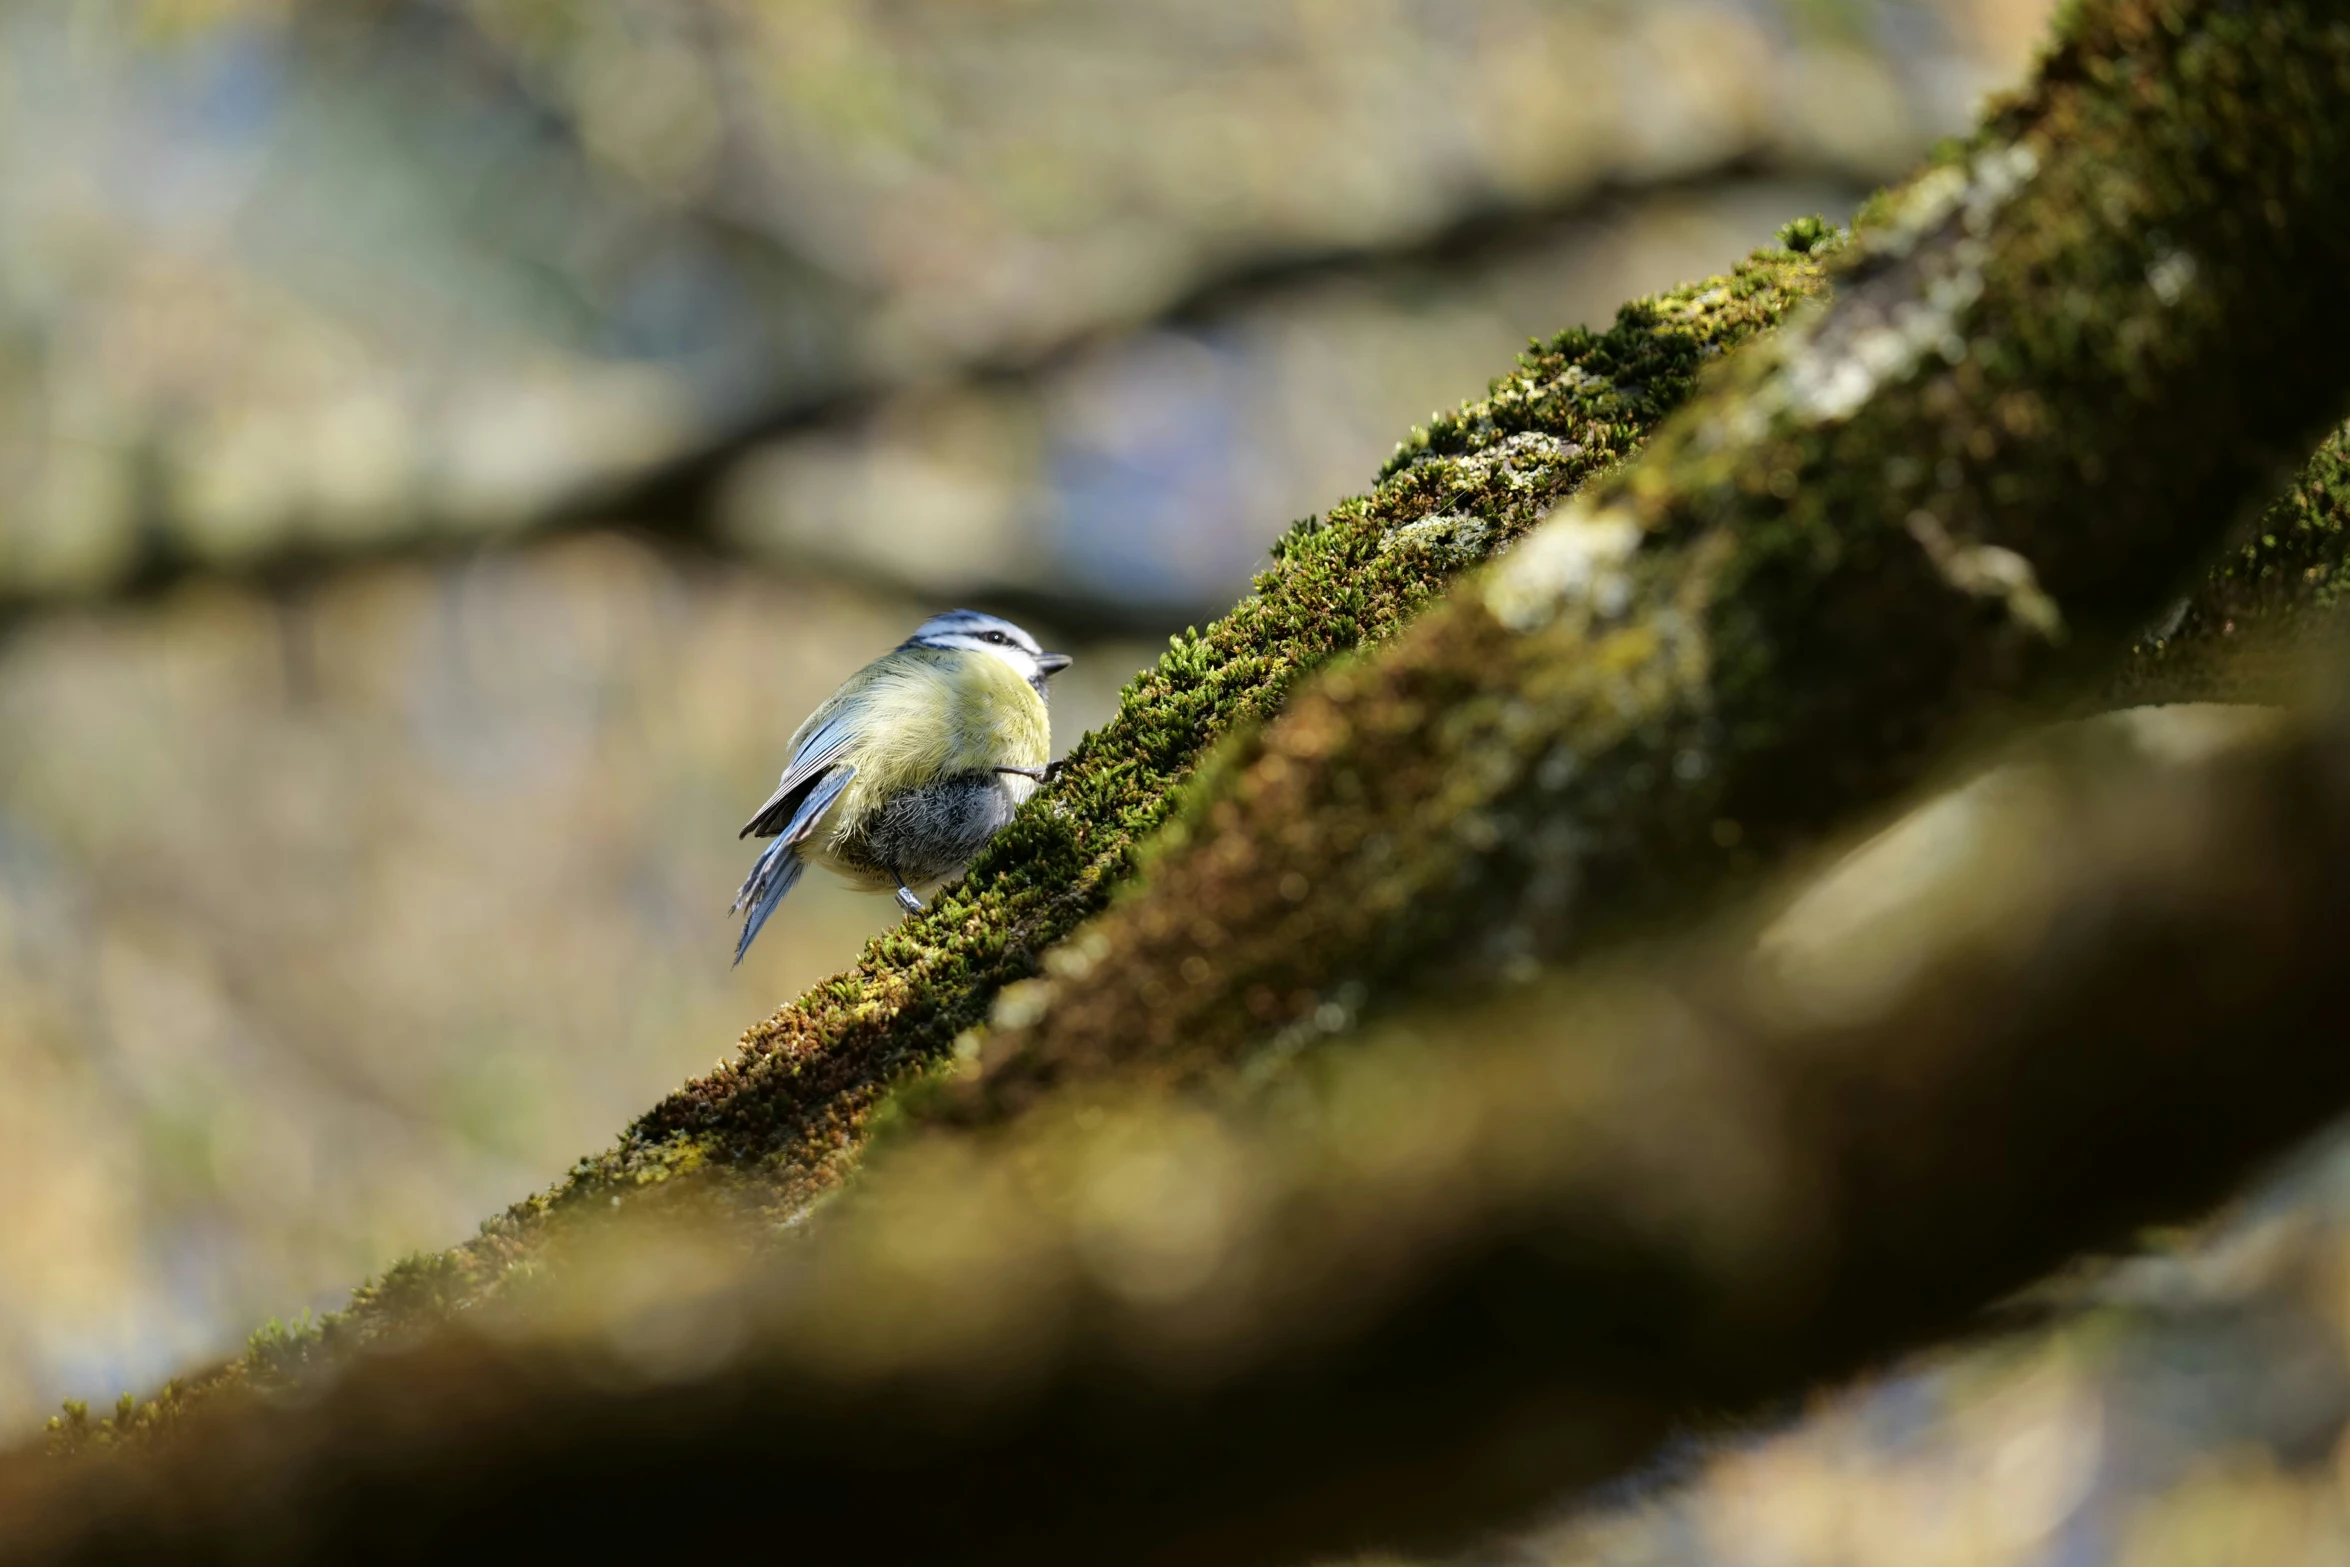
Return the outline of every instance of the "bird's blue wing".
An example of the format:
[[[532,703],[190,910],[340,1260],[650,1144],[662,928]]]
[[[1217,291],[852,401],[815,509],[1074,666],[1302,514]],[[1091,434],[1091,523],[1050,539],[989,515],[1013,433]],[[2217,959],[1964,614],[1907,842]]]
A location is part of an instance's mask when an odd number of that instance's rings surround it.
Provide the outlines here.
[[[748,911],[735,956],[737,966],[770,915],[796,883],[806,866],[797,849],[813,831],[818,820],[854,775],[854,768],[844,766],[823,774],[805,793],[778,837],[760,855],[735,900],[734,909]]]
[[[854,777],[857,769],[842,764],[827,771],[806,791],[781,833],[782,842],[796,845],[806,840],[814,830],[819,818]]]
[[[856,730],[848,714],[838,714],[815,726],[800,742],[776,789],[741,830],[737,837],[773,836],[785,829],[785,822],[797,822],[806,797],[849,744]]]

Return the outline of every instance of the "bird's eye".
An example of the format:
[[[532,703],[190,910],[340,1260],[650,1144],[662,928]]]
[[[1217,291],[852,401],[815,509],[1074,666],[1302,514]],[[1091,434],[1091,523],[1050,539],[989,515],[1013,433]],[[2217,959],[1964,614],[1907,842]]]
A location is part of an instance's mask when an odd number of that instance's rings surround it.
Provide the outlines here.
[[[984,639],[992,644],[1001,645],[1008,645],[1010,639],[1002,633],[993,631],[984,633]]]

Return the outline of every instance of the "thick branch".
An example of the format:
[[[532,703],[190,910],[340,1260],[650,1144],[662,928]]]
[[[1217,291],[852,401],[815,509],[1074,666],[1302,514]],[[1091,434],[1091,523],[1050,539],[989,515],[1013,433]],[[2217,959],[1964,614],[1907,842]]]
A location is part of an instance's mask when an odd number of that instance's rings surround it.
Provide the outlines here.
[[[834,1183],[855,1152],[863,1117],[897,1077],[943,1059],[1006,983],[1035,974],[1039,954],[1105,905],[1111,889],[1132,875],[1137,847],[1173,808],[1174,790],[1215,740],[1268,716],[1299,677],[1354,649],[1388,640],[1459,573],[1518,537],[1555,500],[1632,450],[1689,392],[1706,362],[1771,325],[1818,287],[1819,267],[1807,255],[1783,248],[1758,255],[1731,276],[1627,307],[1608,333],[1570,332],[1524,359],[1521,369],[1427,436],[1459,453],[1443,465],[1404,464],[1374,491],[1292,531],[1249,599],[1202,635],[1186,635],[1128,690],[1118,716],[1080,743],[1057,781],[929,911],[873,942],[856,969],[818,988],[749,1034],[741,1060],[650,1111],[616,1151],[581,1165],[564,1192],[516,1210],[465,1251],[465,1267],[488,1278],[507,1265],[550,1203],[601,1202],[608,1192],[686,1173],[698,1185],[720,1171],[750,1169],[755,1204],[791,1211]],[[1797,237],[1807,246],[1826,231],[1808,224]]]
[[[1162,1064],[1176,1042],[1214,1061],[1255,1040],[1295,1046],[1464,928],[1506,963],[1567,947],[1601,923],[1685,900],[1912,773],[1986,692],[2013,691],[2050,656],[2034,642],[2035,588],[2054,591],[2079,646],[2114,640],[2250,480],[2265,419],[2289,427],[2330,399],[2341,312],[2304,268],[2338,242],[2340,99],[2325,96],[2342,42],[2309,7],[2150,32],[2163,7],[2117,3],[2085,12],[2045,83],[1968,154],[1890,205],[1837,310],[1711,401],[1652,464],[1561,525],[1530,565],[1444,612],[1388,663],[1352,669],[1219,771],[1225,801],[1187,824],[1209,847],[1170,853],[1153,892],[1063,958],[1044,1029],[1001,1078],[1016,1098],[1077,1062],[1116,1057],[1103,1031],[1123,1021]],[[1818,283],[1804,258],[1780,252],[1726,279],[1632,308],[1606,337],[1569,334],[1480,402],[1406,447],[1380,490],[1295,533],[1255,599],[1137,682],[1117,723],[1082,748],[1072,773],[933,914],[876,942],[863,963],[753,1032],[742,1063],[673,1097],[557,1191],[517,1207],[456,1252],[400,1268],[330,1331],[337,1344],[479,1301],[515,1262],[543,1254],[549,1211],[732,1193],[760,1213],[795,1212],[848,1167],[889,1084],[943,1059],[1005,985],[1103,903],[1205,745],[1268,714],[1302,672],[1390,635],[1458,569],[1517,535],[1552,500],[1634,444],[1682,398],[1700,361],[1773,321]],[[1597,573],[1521,633],[1491,605],[1580,559]],[[1924,304],[1965,352],[1887,365]],[[1626,518],[1647,542],[1619,562],[1583,552]],[[1876,377],[1858,408],[1806,411],[1858,369]],[[2053,164],[2004,194],[2024,150]],[[2042,570],[2029,584],[1999,549],[2021,546]],[[1513,913],[1498,925],[1477,911],[1496,886]],[[2197,439],[2148,442],[2140,432],[2184,423]],[[1162,1000],[1181,1003],[1181,1032],[1150,1015]],[[2293,155],[2245,152],[2274,130]],[[1204,909],[1213,925],[1148,929]],[[242,1365],[267,1383],[276,1352]]]
[[[1807,896],[1757,948],[1643,979],[1531,987],[1469,1013],[1427,1011],[1331,1057],[1272,1108],[1216,1117],[1157,1098],[1114,1098],[986,1140],[937,1139],[880,1164],[846,1210],[783,1269],[713,1284],[711,1258],[662,1227],[606,1268],[574,1271],[473,1335],[354,1364],[293,1406],[215,1405],[165,1445],[110,1462],[0,1469],[0,1555],[11,1561],[400,1560],[463,1540],[476,1553],[1051,1562],[1267,1562],[1365,1546],[1439,1543],[1635,1461],[1677,1423],[1783,1396],[1935,1332],[2081,1246],[2209,1201],[2260,1155],[2314,1126],[2350,1093],[2350,976],[2337,959],[2350,918],[2350,731],[2258,739],[2169,772],[2117,771],[2112,726],[2075,738],[2070,755],[1975,791],[1977,861],[1931,887],[1925,907],[1886,907],[1883,865]]]
[[[1563,508],[1472,590],[1456,593],[1377,659],[1319,680],[1231,764],[1143,892],[1096,925],[1058,977],[985,1046],[987,1100],[1012,1105],[1068,1074],[1148,1057],[1180,1075],[1341,1022],[1381,992],[1551,959],[1693,903],[1915,780],[2000,710],[2097,668],[2155,616],[2270,475],[2281,441],[2298,452],[2341,413],[2350,377],[2350,22],[2333,3],[2217,8],[2164,0],[2083,4],[2030,95],[1999,112],[1973,144],[1880,203],[1835,267],[1833,302],[1759,350],[1668,427],[1639,465]],[[1441,474],[1452,450],[1439,440],[1420,461]]]
[[[1982,701],[2051,662],[2011,550],[2028,554],[2081,649],[2112,644],[2154,604],[2260,469],[2260,441],[2334,403],[2342,307],[2330,275],[2341,240],[2342,42],[2322,7],[2226,14],[2166,32],[2164,6],[2113,3],[2084,11],[2042,85],[1966,154],[1889,204],[1836,310],[1713,397],[1655,461],[1561,524],[1509,574],[1443,611],[1384,663],[1347,670],[1218,772],[1225,801],[1187,824],[1207,844],[1168,853],[1149,892],[1064,959],[1043,1033],[1006,1029],[1014,1088],[1129,1051],[1220,1060],[1252,1041],[1296,1044],[1393,974],[1413,974],[1464,930],[1505,966],[1687,899],[1913,775]],[[612,1193],[734,1191],[756,1210],[792,1212],[839,1179],[889,1084],[943,1059],[999,992],[1107,899],[1204,746],[1269,714],[1302,672],[1390,635],[1460,567],[1504,542],[1678,403],[1699,361],[1774,320],[1817,281],[1804,259],[1779,253],[1727,279],[1631,309],[1606,337],[1572,334],[1404,451],[1380,490],[1295,533],[1255,599],[1137,682],[1118,721],[1081,748],[1071,772],[931,914],[877,941],[861,964],[751,1033],[741,1063],[675,1095],[563,1187],[492,1222],[480,1239],[363,1297],[342,1331],[364,1334],[425,1304],[468,1302],[541,1244],[550,1209],[600,1210]],[[1646,543],[1619,561],[1591,551],[1626,524]],[[1584,600],[1544,604],[1528,587],[1569,588],[1587,567]]]

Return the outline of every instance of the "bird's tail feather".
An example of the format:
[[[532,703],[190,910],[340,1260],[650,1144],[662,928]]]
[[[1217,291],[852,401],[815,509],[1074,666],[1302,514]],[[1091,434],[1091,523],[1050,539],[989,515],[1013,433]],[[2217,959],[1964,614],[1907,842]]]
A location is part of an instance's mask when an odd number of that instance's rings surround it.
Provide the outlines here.
[[[777,839],[763,851],[736,897],[732,911],[749,910],[740,935],[734,961],[737,967],[761,928],[802,874],[806,865],[797,851],[797,844],[787,839]]]

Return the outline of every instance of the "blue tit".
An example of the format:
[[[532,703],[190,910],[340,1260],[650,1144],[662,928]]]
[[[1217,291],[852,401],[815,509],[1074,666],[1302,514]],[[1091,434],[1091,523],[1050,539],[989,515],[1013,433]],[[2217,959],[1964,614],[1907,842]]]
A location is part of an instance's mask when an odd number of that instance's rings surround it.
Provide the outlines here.
[[[737,895],[733,909],[748,912],[737,946],[736,964],[811,860],[872,891],[892,889],[907,912],[924,907],[913,887],[943,881],[970,861],[1049,774],[1048,678],[1071,664],[1068,655],[1042,652],[1032,635],[1005,620],[968,609],[931,617],[902,644],[857,671],[793,734],[790,761],[778,786],[739,835],[772,838]]]

